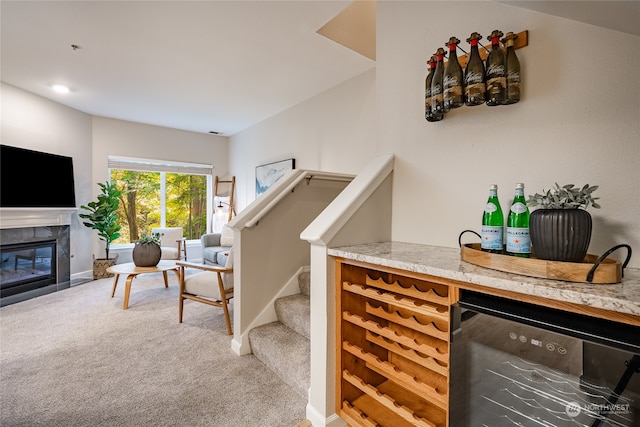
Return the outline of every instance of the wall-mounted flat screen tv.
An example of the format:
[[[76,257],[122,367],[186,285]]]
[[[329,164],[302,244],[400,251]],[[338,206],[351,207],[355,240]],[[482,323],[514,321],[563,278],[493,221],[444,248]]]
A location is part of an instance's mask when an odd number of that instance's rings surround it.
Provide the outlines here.
[[[76,208],[74,181],[73,162],[71,157],[64,156],[5,145],[0,145],[0,207],[5,208]]]

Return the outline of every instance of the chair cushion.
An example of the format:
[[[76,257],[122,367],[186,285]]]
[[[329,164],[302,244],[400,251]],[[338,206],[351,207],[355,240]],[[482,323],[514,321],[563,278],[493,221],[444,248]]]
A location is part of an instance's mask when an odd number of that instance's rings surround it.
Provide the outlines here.
[[[228,289],[233,288],[234,284],[234,272],[224,273],[223,274],[224,289]],[[234,261],[233,258],[233,249],[230,249],[225,263],[225,269],[232,269]]]
[[[221,266],[225,266],[227,256],[223,254],[228,253],[230,248],[218,246],[214,247],[206,247],[202,249],[202,254],[203,260],[205,264],[215,264]]]
[[[179,255],[177,245],[176,243],[176,247],[161,247],[161,259],[166,260],[175,260],[179,259]]]
[[[223,266],[226,265],[229,255],[229,248],[224,249],[226,250],[219,251],[216,255],[216,263]]]
[[[234,231],[230,227],[224,226],[221,233],[220,244],[222,246],[230,247],[233,246]]]
[[[219,233],[208,233],[201,236],[201,243],[203,247],[214,247],[221,246],[220,242],[221,234]]]
[[[219,300],[221,299],[219,290],[217,273],[206,271],[184,277],[186,293]]]
[[[199,273],[188,275],[184,278],[185,288],[185,292],[191,294],[214,299],[221,300],[218,283],[218,276],[216,272],[204,271]],[[222,273],[222,277],[225,291],[226,290],[233,288],[234,281],[233,278],[233,272],[229,273]],[[230,251],[226,261],[225,268],[233,268],[233,252]]]
[[[177,241],[183,238],[183,227],[169,227],[167,228],[152,228],[152,233],[161,233],[161,247],[176,247],[176,251],[178,246]]]

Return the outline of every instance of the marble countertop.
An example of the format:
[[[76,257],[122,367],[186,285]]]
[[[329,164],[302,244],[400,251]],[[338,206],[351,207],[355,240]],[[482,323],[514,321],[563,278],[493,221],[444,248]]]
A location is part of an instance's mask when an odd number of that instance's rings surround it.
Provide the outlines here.
[[[333,248],[328,249],[328,255],[419,273],[426,274],[498,289],[511,291],[623,313],[640,316],[640,269],[625,269],[621,284],[597,284],[568,282],[535,278],[497,271],[471,264],[460,260],[460,249],[400,242],[384,242]]]

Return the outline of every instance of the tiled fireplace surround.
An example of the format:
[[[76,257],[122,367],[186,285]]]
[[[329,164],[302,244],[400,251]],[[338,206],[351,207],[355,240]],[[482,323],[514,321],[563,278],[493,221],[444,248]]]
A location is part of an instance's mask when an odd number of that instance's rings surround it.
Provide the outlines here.
[[[41,209],[13,209],[1,208],[0,213],[0,244],[4,245],[18,243],[48,240],[56,240],[57,278],[57,284],[7,297],[3,299],[2,305],[10,304],[70,287],[70,230],[71,216],[75,209],[57,209],[53,208]]]

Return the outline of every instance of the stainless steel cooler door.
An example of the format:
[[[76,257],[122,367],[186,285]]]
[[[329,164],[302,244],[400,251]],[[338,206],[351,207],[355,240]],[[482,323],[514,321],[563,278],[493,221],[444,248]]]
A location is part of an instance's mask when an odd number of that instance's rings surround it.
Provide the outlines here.
[[[587,426],[640,426],[640,375],[634,373],[621,396],[611,400],[612,392],[627,369],[626,362],[631,361],[634,353],[586,341],[582,339],[471,310],[460,309],[460,326],[452,338],[450,391],[450,427],[551,426],[565,427]]]

